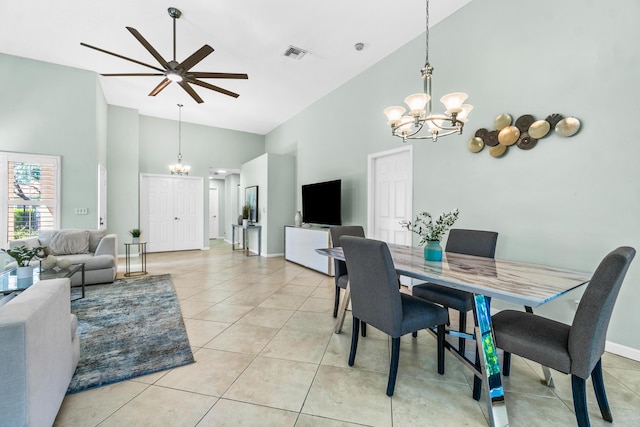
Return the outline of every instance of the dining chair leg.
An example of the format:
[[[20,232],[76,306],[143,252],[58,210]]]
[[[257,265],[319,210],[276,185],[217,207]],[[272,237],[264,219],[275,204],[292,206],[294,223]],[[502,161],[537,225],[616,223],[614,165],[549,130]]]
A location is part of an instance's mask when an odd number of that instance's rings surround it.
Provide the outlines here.
[[[459,315],[459,331],[463,333],[467,332],[466,331],[466,321],[467,313],[461,311]],[[458,349],[460,354],[464,356],[465,353],[466,339],[462,337],[459,337],[459,345]]]
[[[397,375],[398,370],[400,347],[400,337],[392,338],[392,348],[390,366],[388,382],[387,391],[387,396],[393,396]]]
[[[472,396],[474,400],[479,401],[481,397],[482,389],[482,379],[475,375],[474,376],[474,382]],[[475,366],[478,371],[481,371],[480,356],[478,351],[476,348],[475,361]]]
[[[437,353],[438,373],[443,376],[445,369],[445,325],[437,325]]]
[[[418,334],[418,333],[419,332],[415,331],[413,332],[412,333],[412,337],[416,338]]]
[[[349,366],[353,366],[355,360],[358,341],[359,330],[360,320],[354,317],[353,316],[352,336],[350,353],[348,362]]]
[[[361,326],[362,326],[361,329],[361,333],[362,337],[366,337],[366,326],[367,326],[365,322],[360,322],[362,323]]]
[[[339,304],[340,298],[340,287],[336,285],[335,288],[335,295],[334,308],[333,317],[336,318],[338,313]]]
[[[593,384],[596,397],[603,419],[609,422],[613,422],[613,418],[611,412],[605,390],[604,382],[603,378],[601,361],[600,359],[595,366],[591,374],[591,377]]]
[[[508,377],[510,375],[510,371],[511,353],[507,352],[504,352],[503,357],[503,367],[502,371],[503,375]]]
[[[590,427],[589,418],[587,410],[586,387],[586,380],[575,375],[571,375],[572,383],[572,389],[574,408],[578,427]]]

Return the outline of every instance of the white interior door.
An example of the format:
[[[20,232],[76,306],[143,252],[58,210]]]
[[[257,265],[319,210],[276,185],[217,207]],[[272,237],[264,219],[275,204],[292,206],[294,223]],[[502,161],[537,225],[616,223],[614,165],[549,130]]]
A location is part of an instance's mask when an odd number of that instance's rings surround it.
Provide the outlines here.
[[[219,222],[218,218],[219,212],[219,198],[218,188],[209,188],[209,239],[217,239],[219,236]]]
[[[167,251],[173,250],[174,246],[173,235],[174,220],[173,207],[173,183],[172,178],[168,177],[147,176],[143,175],[141,178],[140,193],[141,204],[140,208],[141,226],[143,234],[143,239],[148,242],[147,250],[150,252]]]
[[[399,149],[369,155],[369,186],[368,237],[392,243],[407,245],[411,245],[411,232],[399,226],[402,220],[411,220],[412,204],[412,182],[413,178],[412,165],[412,145]]]
[[[203,219],[204,214],[203,199],[203,190],[202,179],[174,178],[174,250],[201,249],[203,240]]]
[[[101,163],[98,167],[98,229],[105,230],[107,229],[107,170]]]

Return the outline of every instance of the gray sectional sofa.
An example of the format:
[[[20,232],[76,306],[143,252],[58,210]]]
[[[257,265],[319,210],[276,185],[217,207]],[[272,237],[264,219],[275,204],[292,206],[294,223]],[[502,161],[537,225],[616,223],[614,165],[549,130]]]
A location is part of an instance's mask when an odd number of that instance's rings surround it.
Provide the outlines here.
[[[80,349],[76,316],[70,313],[70,289],[69,278],[39,281],[0,307],[0,407],[0,427],[27,426],[52,426],[79,361]]]
[[[41,231],[37,237],[19,239],[9,242],[12,249],[18,246],[36,247],[41,246],[47,247],[50,253],[58,260],[68,260],[74,263],[85,262],[85,284],[113,283],[117,273],[117,234],[107,234],[106,230],[66,229]],[[75,274],[71,280],[73,286],[81,285],[81,274]],[[32,264],[38,261],[32,260]]]

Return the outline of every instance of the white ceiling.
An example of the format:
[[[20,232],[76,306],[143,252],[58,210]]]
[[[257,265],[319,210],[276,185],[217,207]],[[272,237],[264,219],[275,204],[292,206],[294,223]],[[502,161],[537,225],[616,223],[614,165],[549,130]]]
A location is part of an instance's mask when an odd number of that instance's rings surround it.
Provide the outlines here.
[[[177,62],[183,60],[206,43],[216,50],[196,66],[191,71],[247,73],[249,80],[204,80],[240,94],[237,99],[195,86],[204,103],[199,105],[174,82],[155,97],[147,96],[163,77],[99,77],[108,104],[137,109],[140,114],[177,120],[179,103],[183,104],[182,121],[261,134],[267,133],[331,91],[425,31],[425,0],[327,0],[314,2],[297,0],[179,0],[164,2],[153,0],[62,0],[0,0],[5,15],[0,30],[0,52],[103,73],[154,72],[148,68],[81,46],[82,42],[156,66],[156,61],[124,27],[134,27],[167,60],[172,60],[172,21],[167,12],[168,6],[182,10],[182,17],[177,20]],[[471,0],[430,0],[430,22],[432,26]],[[300,62],[282,55],[291,44],[309,51]],[[358,52],[353,45],[363,42],[366,48]]]

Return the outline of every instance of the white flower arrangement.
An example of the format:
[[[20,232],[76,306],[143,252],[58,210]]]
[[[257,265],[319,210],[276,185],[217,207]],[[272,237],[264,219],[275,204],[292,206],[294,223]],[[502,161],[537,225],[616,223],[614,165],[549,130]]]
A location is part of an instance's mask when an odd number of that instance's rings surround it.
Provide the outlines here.
[[[429,241],[440,241],[449,228],[455,223],[459,215],[459,210],[455,209],[454,211],[447,213],[442,213],[434,223],[431,214],[425,211],[418,214],[414,222],[405,220],[400,222],[403,227],[417,234],[422,238],[419,242],[420,247]]]

